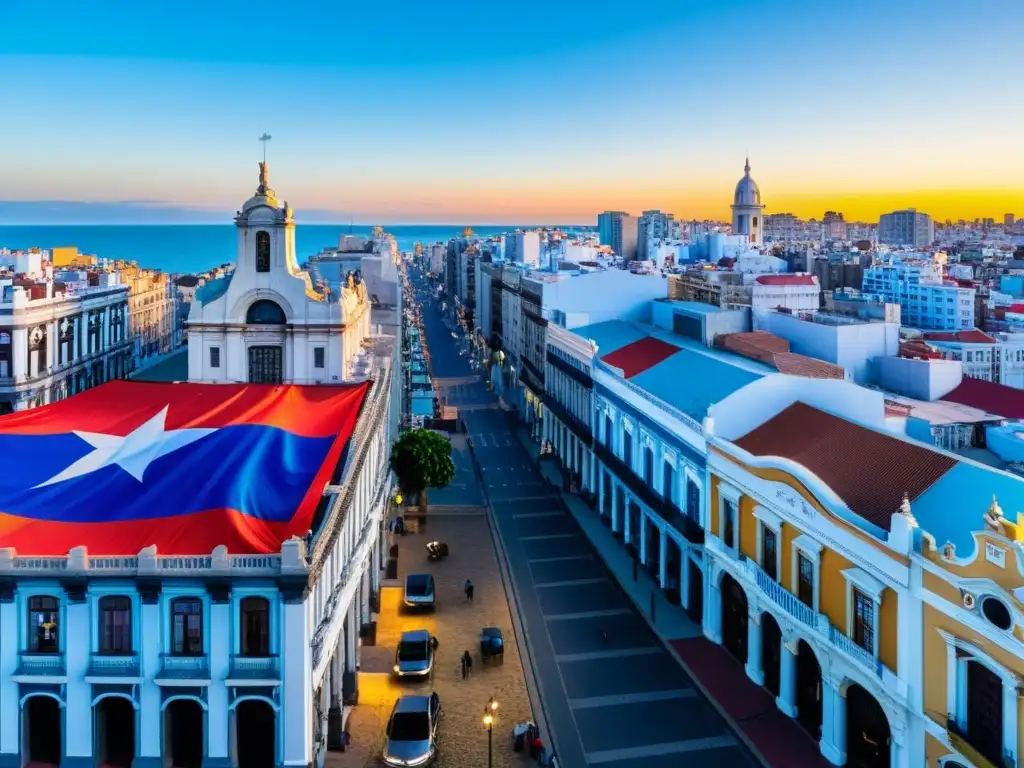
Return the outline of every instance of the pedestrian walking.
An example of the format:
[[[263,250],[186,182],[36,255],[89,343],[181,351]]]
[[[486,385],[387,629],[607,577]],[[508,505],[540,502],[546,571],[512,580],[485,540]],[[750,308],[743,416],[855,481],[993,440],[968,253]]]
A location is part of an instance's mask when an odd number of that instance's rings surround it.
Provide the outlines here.
[[[461,657],[461,667],[463,680],[467,679],[471,673],[473,661],[470,653],[467,649]]]
[[[471,580],[467,578],[464,585],[464,591],[466,598],[469,602],[473,602],[474,594],[474,586]]]

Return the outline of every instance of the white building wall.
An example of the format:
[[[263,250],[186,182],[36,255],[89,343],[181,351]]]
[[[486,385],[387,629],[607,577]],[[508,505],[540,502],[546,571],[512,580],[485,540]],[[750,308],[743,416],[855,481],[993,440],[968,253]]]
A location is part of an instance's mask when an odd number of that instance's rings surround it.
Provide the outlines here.
[[[550,311],[552,320],[560,313],[567,328],[573,328],[614,319],[641,320],[649,317],[649,301],[667,296],[667,281],[662,275],[637,275],[621,270],[613,269],[583,274],[545,284],[543,297],[545,313]]]

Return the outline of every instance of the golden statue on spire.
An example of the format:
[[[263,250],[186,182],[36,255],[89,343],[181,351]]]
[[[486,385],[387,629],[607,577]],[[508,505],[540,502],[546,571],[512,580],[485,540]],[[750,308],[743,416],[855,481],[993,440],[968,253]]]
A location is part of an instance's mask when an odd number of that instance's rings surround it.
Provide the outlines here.
[[[268,166],[266,162],[259,162],[259,191],[263,192],[269,188],[268,177]]]

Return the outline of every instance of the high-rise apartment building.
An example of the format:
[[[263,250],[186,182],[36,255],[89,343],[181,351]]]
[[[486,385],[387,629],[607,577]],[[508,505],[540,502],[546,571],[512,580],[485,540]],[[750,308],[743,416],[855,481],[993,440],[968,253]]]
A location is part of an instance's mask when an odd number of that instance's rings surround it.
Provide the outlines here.
[[[907,246],[918,248],[930,245],[934,240],[934,224],[932,218],[927,214],[921,213],[912,208],[881,215],[879,225],[879,242],[890,245]]]
[[[511,262],[515,262],[537,267],[540,262],[540,234],[535,231],[517,231],[505,237],[505,259]]]
[[[949,281],[944,282],[940,267],[933,263],[895,262],[875,265],[865,269],[862,289],[866,299],[900,305],[902,323],[907,326],[924,330],[953,331],[975,329],[975,289],[962,288]]]
[[[616,254],[626,260],[634,260],[637,256],[638,232],[638,219],[622,211],[607,211],[598,215],[598,225],[601,244],[610,246]]]
[[[824,215],[821,226],[821,240],[824,242],[835,240],[846,240],[848,236],[848,227],[845,221],[843,214],[832,211],[827,211]]]
[[[647,210],[642,213],[637,222],[638,231],[637,258],[642,259],[651,259],[649,243],[669,238],[672,232],[674,221],[674,215],[670,213],[663,213],[659,210]]]

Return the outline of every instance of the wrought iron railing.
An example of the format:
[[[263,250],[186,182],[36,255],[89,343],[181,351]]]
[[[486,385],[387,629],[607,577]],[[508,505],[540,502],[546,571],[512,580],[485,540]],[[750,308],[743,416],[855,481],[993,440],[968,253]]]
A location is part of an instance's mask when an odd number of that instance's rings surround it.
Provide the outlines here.
[[[64,653],[26,653],[19,653],[19,662],[16,674],[23,675],[48,676],[63,676],[66,672],[66,665]]]
[[[88,675],[96,677],[135,677],[140,675],[139,655],[134,653],[128,654],[114,654],[92,653]]]

